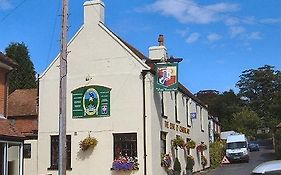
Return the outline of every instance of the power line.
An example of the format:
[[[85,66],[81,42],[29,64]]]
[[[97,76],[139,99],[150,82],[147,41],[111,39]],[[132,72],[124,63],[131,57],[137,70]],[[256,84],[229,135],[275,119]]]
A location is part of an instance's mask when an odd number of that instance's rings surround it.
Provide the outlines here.
[[[21,3],[18,4],[15,8],[11,10],[11,12],[5,15],[0,21],[0,23],[4,22],[6,18],[7,18],[12,14],[20,7],[28,0],[22,0]]]

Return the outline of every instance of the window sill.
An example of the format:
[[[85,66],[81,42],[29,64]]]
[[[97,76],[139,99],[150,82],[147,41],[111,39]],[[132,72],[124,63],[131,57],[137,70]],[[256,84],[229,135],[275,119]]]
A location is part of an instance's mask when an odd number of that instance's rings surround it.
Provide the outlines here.
[[[47,170],[58,170],[58,167],[56,167],[52,166],[52,167],[47,168]],[[70,167],[66,167],[67,172],[68,171],[72,171],[72,168]]]
[[[162,115],[162,119],[163,118],[167,119],[169,117],[165,115]]]
[[[201,132],[203,132],[205,131],[201,129]]]
[[[176,123],[180,124],[181,122],[178,120],[176,120]]]

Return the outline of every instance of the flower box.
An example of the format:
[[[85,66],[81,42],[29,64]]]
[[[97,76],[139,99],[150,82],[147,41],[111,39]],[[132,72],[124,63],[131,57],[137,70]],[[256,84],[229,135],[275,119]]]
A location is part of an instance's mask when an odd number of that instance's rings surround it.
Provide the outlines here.
[[[122,171],[138,170],[139,168],[139,164],[137,158],[125,156],[121,156],[113,161],[111,170],[117,171],[121,171],[124,170]]]

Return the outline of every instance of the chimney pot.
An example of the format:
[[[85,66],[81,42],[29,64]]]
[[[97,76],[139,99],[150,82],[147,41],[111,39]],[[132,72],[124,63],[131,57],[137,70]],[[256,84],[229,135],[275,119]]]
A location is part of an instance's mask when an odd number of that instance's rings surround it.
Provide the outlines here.
[[[161,33],[158,38],[159,46],[164,46],[164,37]]]

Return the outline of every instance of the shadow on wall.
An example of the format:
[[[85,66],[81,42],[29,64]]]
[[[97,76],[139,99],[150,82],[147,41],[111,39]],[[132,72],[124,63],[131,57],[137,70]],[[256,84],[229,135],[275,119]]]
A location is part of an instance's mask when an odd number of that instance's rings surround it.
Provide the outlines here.
[[[77,158],[78,160],[82,160],[89,159],[89,158],[91,155],[94,149],[88,149],[84,151],[80,149],[77,153]]]

